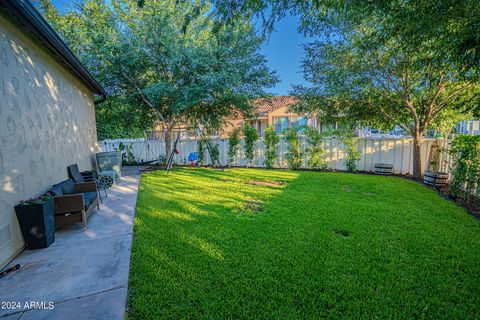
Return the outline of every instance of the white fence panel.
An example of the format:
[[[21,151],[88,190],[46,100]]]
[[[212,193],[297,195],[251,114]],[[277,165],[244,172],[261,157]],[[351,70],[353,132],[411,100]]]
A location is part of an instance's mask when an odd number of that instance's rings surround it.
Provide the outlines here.
[[[373,171],[375,163],[380,162],[392,164],[394,174],[413,174],[413,139],[395,138],[376,138],[368,137],[359,139],[358,148],[361,153],[361,158],[357,163],[357,169],[363,171]],[[147,162],[157,160],[160,156],[165,154],[165,143],[161,140],[128,139],[100,141],[101,151],[111,151],[119,148],[120,143],[131,147],[136,160],[140,162]],[[323,142],[326,152],[325,158],[329,169],[338,170],[345,170],[344,161],[345,153],[343,144],[336,138],[326,138]],[[180,140],[177,146],[179,153],[174,155],[175,164],[187,164],[188,155],[198,150],[197,140],[192,139]],[[447,148],[450,141],[443,139],[423,139],[421,146],[421,154],[422,170],[427,169],[430,150],[436,140],[441,148]],[[265,146],[262,138],[255,143],[255,157],[250,166],[262,167],[265,159]],[[218,144],[219,150],[219,159],[222,165],[226,165],[228,161],[228,139],[212,139],[212,144]],[[287,168],[286,156],[288,147],[285,141],[281,138],[278,148],[278,156],[275,167]],[[247,166],[244,154],[244,141],[241,140],[238,154],[234,156],[230,164],[234,166]],[[302,136],[300,149],[303,153],[308,146],[306,138]],[[205,163],[211,162],[208,152],[205,152]],[[441,161],[449,161],[448,155],[442,155]],[[307,168],[307,160],[306,155],[303,160],[303,167]]]

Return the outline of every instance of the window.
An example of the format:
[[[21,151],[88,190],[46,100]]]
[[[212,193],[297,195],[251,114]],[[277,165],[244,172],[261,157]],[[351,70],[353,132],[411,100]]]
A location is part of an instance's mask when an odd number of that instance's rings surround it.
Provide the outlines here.
[[[296,117],[292,117],[292,127],[295,128],[299,128],[307,126],[307,118],[304,116],[300,116]]]
[[[274,121],[275,131],[277,134],[282,133],[283,130],[288,128],[289,126],[289,121],[288,117],[274,117]]]
[[[259,131],[260,137],[263,137],[265,133],[266,127],[267,129],[267,121],[265,120],[260,120],[259,123]]]
[[[253,121],[248,121],[248,123],[250,127],[255,129],[260,136],[261,132],[261,124],[259,120],[251,120]]]

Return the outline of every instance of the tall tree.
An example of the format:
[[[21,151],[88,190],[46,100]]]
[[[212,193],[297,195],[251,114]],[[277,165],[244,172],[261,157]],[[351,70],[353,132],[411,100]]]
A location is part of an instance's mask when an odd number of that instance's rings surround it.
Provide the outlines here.
[[[413,137],[414,147],[414,177],[420,177],[421,173],[420,148],[422,136],[427,129],[431,127],[440,116],[453,108],[467,109],[475,103],[479,92],[477,79],[466,79],[462,72],[462,66],[441,56],[435,48],[424,43],[419,47],[377,29],[378,25],[372,22],[372,26],[363,25],[335,40],[318,41],[306,46],[305,71],[306,78],[313,84],[311,88],[297,87],[296,92],[302,99],[296,110],[318,112],[324,116],[337,117],[374,126],[389,126],[398,125]]]
[[[143,137],[146,131],[152,129],[155,117],[152,111],[143,107],[136,96],[129,94],[121,87],[121,83],[114,78],[108,67],[110,63],[109,58],[111,53],[110,48],[114,45],[118,38],[116,29],[117,25],[116,17],[113,12],[103,0],[93,1],[77,1],[61,13],[57,10],[50,0],[38,0],[38,8],[53,27],[92,74],[102,85],[108,93],[106,102],[96,105],[97,136],[99,140],[122,138],[134,138]]]
[[[340,117],[345,120],[387,127],[398,124],[414,138],[414,176],[421,177],[420,144],[423,133],[432,126],[438,126],[440,120],[445,118],[448,113],[478,109],[478,43],[480,27],[477,21],[480,5],[478,1],[465,0],[413,1],[371,1],[353,0],[315,1],[251,0],[227,1],[217,3],[219,9],[227,20],[237,15],[249,16],[256,14],[266,15],[264,26],[268,32],[276,19],[287,12],[301,15],[300,30],[318,40],[305,46],[306,54],[304,64],[305,78],[313,84],[310,88],[297,87],[295,93],[301,98],[296,110],[307,112],[318,113],[326,117]],[[465,30],[470,30],[469,34],[465,35]]]
[[[475,0],[442,0],[432,1],[428,0],[406,1],[395,0],[391,1],[335,0],[314,0],[310,1],[296,0],[213,0],[222,18],[227,21],[240,17],[248,18],[255,15],[263,21],[264,31],[272,31],[275,22],[288,14],[298,15],[301,21],[300,30],[314,36],[325,30],[330,30],[332,26],[355,24],[367,20],[373,16],[382,15],[395,32],[400,35],[417,39],[434,39],[443,46],[445,50],[460,60],[468,60],[472,66],[478,67],[480,63],[480,25],[477,20],[480,13],[480,2]]]
[[[103,0],[84,0],[74,9],[62,15],[55,13],[61,31],[75,50],[81,52],[89,67],[94,68],[106,87],[112,92],[132,98],[154,114],[165,128],[166,156],[170,154],[173,128],[180,123],[193,126],[218,127],[224,117],[235,110],[246,113],[251,112],[250,99],[266,94],[263,89],[273,86],[277,80],[275,74],[268,69],[265,58],[260,54],[261,39],[257,36],[250,23],[238,21],[227,25],[216,22],[209,3],[198,4],[192,1],[148,1],[141,7],[133,0],[112,0],[108,6]]]

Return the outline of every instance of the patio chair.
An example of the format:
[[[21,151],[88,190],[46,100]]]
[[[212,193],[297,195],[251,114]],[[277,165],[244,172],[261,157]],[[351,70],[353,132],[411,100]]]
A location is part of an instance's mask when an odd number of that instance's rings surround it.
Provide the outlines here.
[[[92,181],[93,182],[74,183],[71,178],[53,186],[53,187],[47,192],[53,196],[55,217],[55,225],[57,226],[77,222],[82,222],[85,231],[87,228],[87,219],[92,213],[96,206],[99,210],[99,194],[96,182]]]
[[[108,197],[107,193],[106,188],[99,180],[99,178],[95,170],[80,172],[77,164],[73,164],[67,167],[67,168],[69,176],[75,183],[92,182],[96,182],[97,184],[98,190],[103,189],[105,194],[105,197]],[[100,194],[99,192],[100,198],[101,203],[102,201],[101,192]]]

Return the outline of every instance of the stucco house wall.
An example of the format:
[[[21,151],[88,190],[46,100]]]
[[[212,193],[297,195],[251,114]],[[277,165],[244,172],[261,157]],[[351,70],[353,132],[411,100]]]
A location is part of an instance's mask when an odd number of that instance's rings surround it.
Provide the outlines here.
[[[24,244],[13,208],[20,200],[40,195],[52,185],[68,177],[66,166],[77,162],[81,170],[91,169],[93,156],[97,148],[97,142],[94,108],[91,91],[69,71],[54,58],[52,54],[4,16],[0,15],[0,195],[0,268],[24,248]]]
[[[242,128],[244,124],[245,120],[240,118],[238,119],[230,119],[226,120],[224,124],[220,129],[220,137],[223,138],[229,138],[232,132],[235,128]]]

